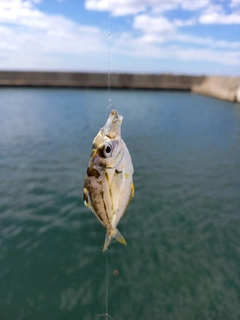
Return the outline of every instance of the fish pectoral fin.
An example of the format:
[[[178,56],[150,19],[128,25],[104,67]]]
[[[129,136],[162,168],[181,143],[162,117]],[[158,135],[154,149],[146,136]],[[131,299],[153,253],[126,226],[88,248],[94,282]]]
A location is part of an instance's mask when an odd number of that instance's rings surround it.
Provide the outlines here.
[[[91,208],[91,204],[89,195],[89,191],[88,190],[85,186],[83,192],[84,203],[90,210]]]
[[[120,243],[126,245],[127,245],[126,241],[118,229],[113,230],[111,233],[106,232],[105,241],[103,249],[103,251],[106,251],[108,247],[112,241],[114,239]]]

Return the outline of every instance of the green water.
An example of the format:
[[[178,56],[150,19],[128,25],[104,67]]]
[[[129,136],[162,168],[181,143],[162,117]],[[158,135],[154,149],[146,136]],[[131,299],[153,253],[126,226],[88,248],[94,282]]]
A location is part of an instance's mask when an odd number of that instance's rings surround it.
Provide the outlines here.
[[[112,99],[115,107],[123,117],[122,135],[131,154],[134,166],[135,197],[119,225],[119,229],[127,241],[127,247],[117,243],[110,244],[108,255],[109,312],[115,320],[133,320],[240,319],[240,105],[186,93],[126,91],[112,91]],[[105,312],[105,255],[102,251],[105,235],[105,231],[96,218],[83,204],[82,187],[91,149],[92,139],[107,120],[107,92],[94,90],[24,89],[0,89],[0,320],[46,319],[55,320],[68,319],[101,319],[97,315]]]

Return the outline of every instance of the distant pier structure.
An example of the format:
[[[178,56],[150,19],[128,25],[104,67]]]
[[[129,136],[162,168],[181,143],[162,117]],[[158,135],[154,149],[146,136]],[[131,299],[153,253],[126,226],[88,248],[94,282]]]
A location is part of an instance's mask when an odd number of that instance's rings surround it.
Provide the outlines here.
[[[50,87],[68,87],[91,88],[107,88],[108,84],[108,74],[104,73],[65,72],[38,72],[16,71],[0,71],[0,86],[27,86]],[[203,80],[203,76],[180,75],[164,74],[141,74],[113,73],[111,76],[111,88],[128,89],[148,89],[191,90],[192,85],[199,85]]]
[[[200,85],[193,85],[192,88],[192,92],[199,94],[205,95],[224,100],[233,102],[237,102],[240,103],[240,77],[223,77],[209,76],[204,79]]]
[[[240,103],[240,77],[218,77],[185,75],[163,74],[140,74],[118,73],[111,73],[111,88],[118,89],[166,90],[172,90],[191,91],[198,94],[202,94],[221,99]],[[70,72],[50,72],[28,71],[0,71],[0,86],[31,87],[62,87],[69,88],[73,87],[78,88],[93,88],[106,89],[108,85],[108,73],[102,73]]]

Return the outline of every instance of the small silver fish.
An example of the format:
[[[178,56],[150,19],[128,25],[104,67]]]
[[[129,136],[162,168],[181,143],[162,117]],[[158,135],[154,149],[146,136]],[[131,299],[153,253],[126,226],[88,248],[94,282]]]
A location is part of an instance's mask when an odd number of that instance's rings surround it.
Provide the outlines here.
[[[116,110],[112,110],[104,127],[100,129],[93,142],[92,150],[84,183],[83,195],[85,205],[92,210],[98,219],[106,227],[106,234],[103,252],[107,249],[113,238],[119,242],[126,245],[125,239],[116,228],[134,194],[134,186],[132,178],[134,170],[129,152],[124,142],[121,137],[121,125],[123,117],[119,115]]]

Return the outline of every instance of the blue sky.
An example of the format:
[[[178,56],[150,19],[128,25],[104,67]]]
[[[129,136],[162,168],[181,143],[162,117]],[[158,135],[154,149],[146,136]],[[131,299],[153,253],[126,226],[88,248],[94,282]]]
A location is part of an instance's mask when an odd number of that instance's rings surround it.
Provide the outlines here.
[[[110,0],[110,33],[114,35],[108,40],[109,28],[109,0],[0,0],[0,70],[16,70],[89,71],[108,72],[108,55],[110,51],[110,60],[111,72],[159,73],[229,75],[240,76],[240,0]]]

